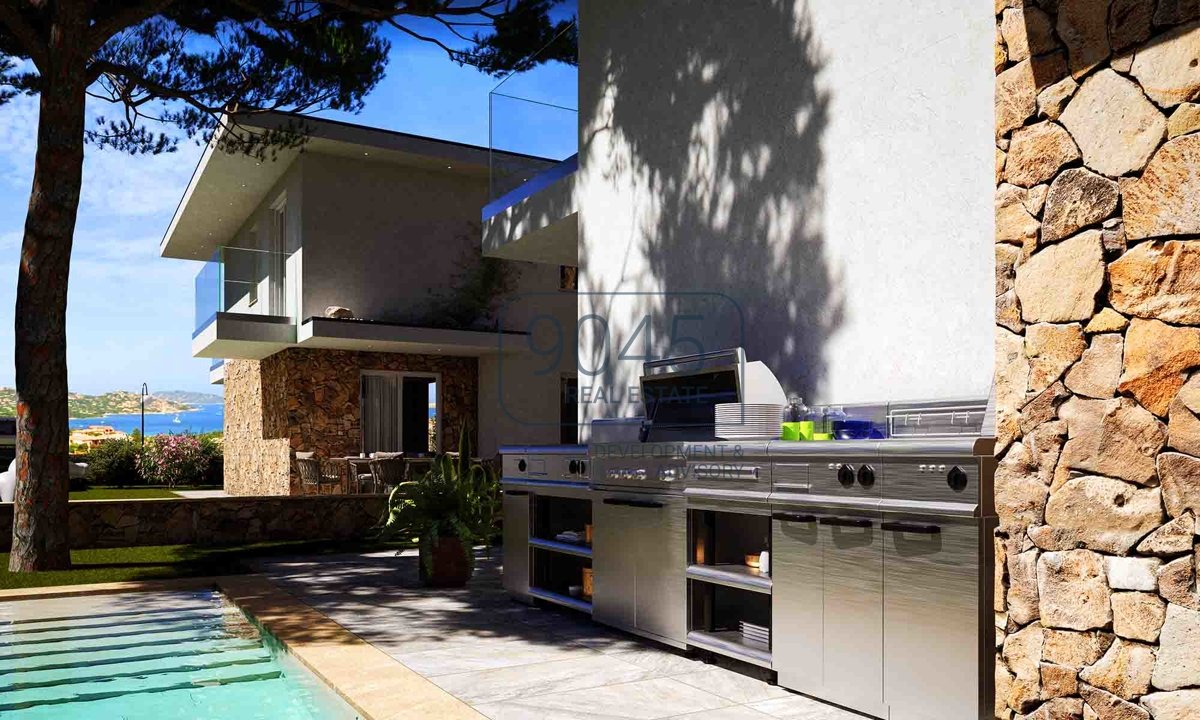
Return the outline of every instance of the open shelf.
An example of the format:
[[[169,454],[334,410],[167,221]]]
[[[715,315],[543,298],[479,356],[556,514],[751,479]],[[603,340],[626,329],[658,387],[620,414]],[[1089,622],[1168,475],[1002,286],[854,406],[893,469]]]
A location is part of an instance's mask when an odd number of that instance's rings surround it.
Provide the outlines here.
[[[529,594],[533,597],[541,600],[570,608],[582,612],[591,614],[592,610],[592,604],[584,599],[575,598],[545,589],[536,587],[530,587]]]
[[[771,517],[764,514],[693,509],[690,513],[689,534],[691,561],[686,570],[689,586],[688,645],[768,669],[772,668],[770,633],[772,626],[772,602],[773,582],[769,574],[746,564],[748,558],[770,550]],[[743,635],[744,625],[753,625],[763,629],[762,637],[753,632]]]
[[[590,546],[582,544],[574,544],[553,540],[531,537],[528,544],[532,547],[553,552],[561,553],[578,557],[588,558],[592,558],[592,550]]]
[[[764,594],[771,594],[773,584],[771,578],[758,569],[743,565],[731,564],[715,565],[693,564],[687,568],[686,575],[689,579]]]
[[[772,656],[768,644],[744,639],[739,631],[709,631],[693,630],[687,634],[687,644],[768,669],[772,669]]]
[[[565,531],[578,532],[582,538],[592,521],[591,516],[592,504],[590,499],[535,494],[532,507],[531,538],[540,538],[539,542],[554,542],[566,546],[572,545],[553,540],[556,536]]]
[[[570,595],[572,587],[583,588],[585,575],[591,572],[592,548],[583,542],[573,543],[552,539],[559,534],[568,531],[577,532],[582,540],[591,522],[591,499],[535,494],[531,506],[530,535],[528,539],[530,566],[530,595],[534,598],[591,614],[590,597]]]

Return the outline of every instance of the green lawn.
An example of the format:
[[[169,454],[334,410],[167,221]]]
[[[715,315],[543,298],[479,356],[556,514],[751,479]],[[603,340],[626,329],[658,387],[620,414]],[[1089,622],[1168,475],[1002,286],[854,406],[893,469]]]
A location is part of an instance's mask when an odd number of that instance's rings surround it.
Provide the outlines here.
[[[155,499],[179,497],[173,490],[163,487],[94,487],[81,491],[71,491],[69,500]],[[221,486],[189,486],[176,488],[176,490],[220,490]]]
[[[73,570],[32,573],[12,573],[8,571],[8,553],[0,553],[0,589],[7,589],[138,580],[239,574],[251,571],[246,561],[255,558],[292,555],[310,555],[408,548],[402,543],[313,541],[293,541],[210,548],[182,545],[80,550],[72,551]]]

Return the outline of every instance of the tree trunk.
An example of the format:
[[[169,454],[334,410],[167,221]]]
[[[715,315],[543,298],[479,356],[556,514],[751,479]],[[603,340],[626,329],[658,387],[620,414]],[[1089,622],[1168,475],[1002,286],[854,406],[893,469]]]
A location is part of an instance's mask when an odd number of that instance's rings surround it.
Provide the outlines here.
[[[33,183],[25,226],[17,286],[15,321],[15,359],[17,403],[16,486],[13,538],[9,567],[10,571],[34,571],[70,568],[68,529],[69,469],[66,344],[66,310],[70,255],[80,195],[82,175],[85,110],[86,59],[78,53],[87,24],[83,19],[58,17],[49,34],[49,67],[41,68],[39,126]]]

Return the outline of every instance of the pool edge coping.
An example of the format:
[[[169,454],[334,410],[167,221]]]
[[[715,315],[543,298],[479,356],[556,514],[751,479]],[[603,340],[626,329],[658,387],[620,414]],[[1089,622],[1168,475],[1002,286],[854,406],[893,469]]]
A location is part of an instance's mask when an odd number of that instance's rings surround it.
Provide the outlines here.
[[[262,574],[136,581],[0,590],[0,602],[135,592],[172,591],[216,589],[265,628],[287,648],[289,654],[323,682],[366,720],[484,719],[478,711],[274,583]]]

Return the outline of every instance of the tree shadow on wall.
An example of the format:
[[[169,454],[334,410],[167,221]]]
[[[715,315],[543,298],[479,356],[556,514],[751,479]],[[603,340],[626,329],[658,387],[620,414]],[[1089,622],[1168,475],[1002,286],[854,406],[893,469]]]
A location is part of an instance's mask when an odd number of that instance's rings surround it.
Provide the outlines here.
[[[603,71],[581,77],[580,97],[585,112],[581,156],[587,159],[589,181],[633,187],[630,197],[619,200],[636,204],[634,227],[607,226],[603,243],[624,243],[624,252],[644,255],[646,268],[592,274],[587,291],[647,291],[663,295],[639,300],[658,328],[669,329],[674,314],[695,312],[689,294],[708,292],[726,295],[737,307],[714,308],[703,329],[706,349],[744,345],[749,359],[765,361],[788,390],[814,397],[827,371],[824,345],[843,320],[844,305],[839,278],[830,268],[824,252],[821,138],[828,121],[830,93],[820,87],[818,76],[825,62],[803,3],[774,1],[749,3],[705,3],[692,12],[682,12],[677,4],[649,3],[640,11],[605,15],[605,37],[651,37],[645,28],[653,28],[656,42],[622,43],[623,51],[602,54]],[[612,300],[596,294],[583,297],[601,315]],[[626,388],[637,377],[609,377],[609,381]],[[588,274],[587,243],[581,245],[581,265]],[[659,355],[672,351],[667,342],[655,348]]]

